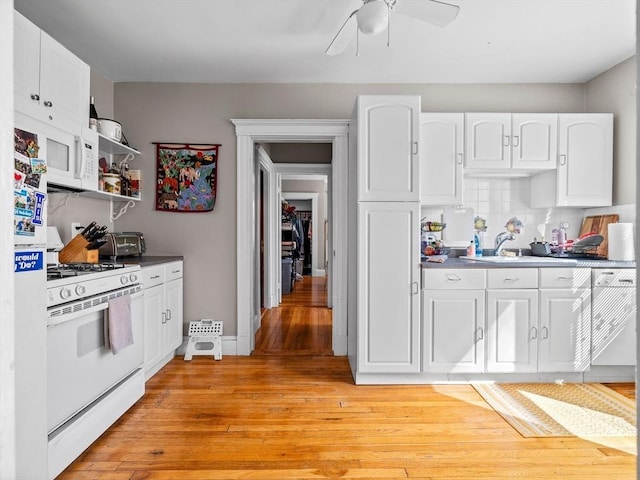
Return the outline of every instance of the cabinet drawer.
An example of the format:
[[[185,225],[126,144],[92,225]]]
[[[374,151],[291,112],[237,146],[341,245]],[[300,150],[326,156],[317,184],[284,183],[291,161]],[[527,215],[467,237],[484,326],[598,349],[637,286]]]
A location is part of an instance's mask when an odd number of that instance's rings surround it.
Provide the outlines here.
[[[538,268],[506,268],[504,269],[488,269],[487,274],[487,284],[489,289],[530,289],[538,288]]]
[[[602,287],[606,286],[613,287],[636,287],[636,273],[635,269],[592,269],[592,285],[595,287]]]
[[[183,262],[179,261],[175,262],[168,263],[164,265],[165,279],[166,282],[177,279],[183,277]]]
[[[143,267],[142,270],[144,284],[144,288],[147,289],[164,283],[165,279],[164,266],[162,265],[157,265],[155,266]]]
[[[469,290],[484,289],[486,285],[486,270],[482,269],[423,269],[422,274],[422,289],[441,289],[445,290],[460,289]]]
[[[589,288],[591,281],[591,268],[554,268],[540,268],[540,288]]]

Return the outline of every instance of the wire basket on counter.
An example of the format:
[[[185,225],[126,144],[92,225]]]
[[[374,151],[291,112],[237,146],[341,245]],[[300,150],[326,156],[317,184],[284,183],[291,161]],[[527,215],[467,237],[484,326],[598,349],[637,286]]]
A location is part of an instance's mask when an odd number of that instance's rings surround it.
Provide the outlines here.
[[[441,232],[446,227],[446,223],[429,221],[426,222],[422,221],[421,223],[421,227],[422,231],[427,232]]]

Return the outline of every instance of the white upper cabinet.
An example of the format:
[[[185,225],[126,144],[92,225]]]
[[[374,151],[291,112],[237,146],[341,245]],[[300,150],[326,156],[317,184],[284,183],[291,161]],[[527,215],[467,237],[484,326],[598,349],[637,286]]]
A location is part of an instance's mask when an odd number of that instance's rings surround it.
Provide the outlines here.
[[[464,138],[464,113],[422,113],[420,117],[420,201],[422,205],[462,205]]]
[[[419,201],[419,158],[418,154],[419,140],[420,96],[391,96],[379,95],[373,96],[358,96],[356,106],[357,130],[358,183],[358,201]]]
[[[542,169],[556,169],[557,159],[557,114],[543,114],[512,114],[512,133],[511,140],[512,168],[517,169],[535,170]]]
[[[534,114],[526,113],[522,114],[500,113],[467,113],[465,117],[466,161],[465,167],[470,170],[487,170],[505,173],[510,169],[527,171],[545,169],[552,169],[556,168],[557,144],[557,114]]]
[[[613,147],[613,114],[560,114],[559,119],[560,124],[558,178],[558,206],[607,206],[612,204],[612,169]]]
[[[90,67],[71,52],[16,11],[15,19],[14,59],[15,63],[14,76],[15,110],[71,133],[80,135],[82,126],[89,121]]]
[[[507,113],[466,113],[465,118],[466,158],[466,168],[494,169],[506,169],[510,167],[510,144],[511,126],[510,121],[511,115]]]
[[[583,207],[608,206],[612,205],[613,131],[613,114],[558,114],[558,163],[557,170],[534,176],[531,180],[531,207],[535,208],[556,206]]]

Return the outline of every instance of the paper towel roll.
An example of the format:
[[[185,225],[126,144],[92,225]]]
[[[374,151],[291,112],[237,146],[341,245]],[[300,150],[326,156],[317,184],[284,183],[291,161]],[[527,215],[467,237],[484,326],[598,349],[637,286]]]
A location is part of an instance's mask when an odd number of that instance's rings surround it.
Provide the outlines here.
[[[635,261],[634,238],[634,225],[631,223],[613,223],[608,225],[608,254],[607,256],[609,260],[624,261]]]

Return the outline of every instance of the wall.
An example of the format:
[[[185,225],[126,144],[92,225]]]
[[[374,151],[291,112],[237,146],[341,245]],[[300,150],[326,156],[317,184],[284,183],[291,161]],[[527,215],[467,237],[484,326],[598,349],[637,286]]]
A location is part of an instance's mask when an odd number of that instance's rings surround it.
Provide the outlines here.
[[[330,85],[300,84],[188,84],[120,83],[114,85],[114,118],[121,122],[129,143],[143,153],[132,167],[142,169],[142,201],[115,223],[117,230],[140,230],[145,233],[149,254],[177,254],[185,256],[185,322],[203,318],[215,318],[225,321],[225,335],[236,335],[236,297],[245,293],[236,291],[236,200],[235,133],[231,118],[350,118],[357,94],[421,94],[423,111],[510,111],[533,112],[584,112],[584,84],[465,85],[357,85],[335,84]],[[154,211],[155,150],[152,141],[173,142],[213,142],[222,144],[219,159],[218,194],[214,212],[198,214],[181,214]],[[70,204],[76,216],[92,217],[109,207],[105,202],[95,204],[78,201]]]
[[[588,82],[585,87],[585,97],[586,111],[597,113],[614,112],[614,140],[613,201],[614,205],[628,204],[635,203],[636,195],[636,55],[619,64]]]

